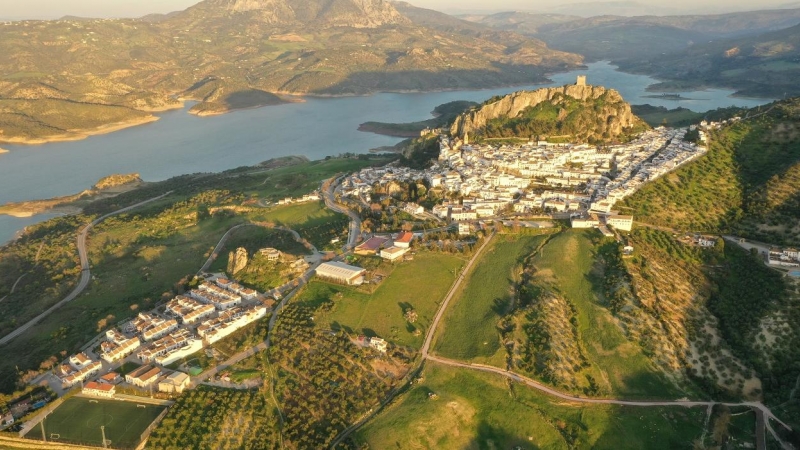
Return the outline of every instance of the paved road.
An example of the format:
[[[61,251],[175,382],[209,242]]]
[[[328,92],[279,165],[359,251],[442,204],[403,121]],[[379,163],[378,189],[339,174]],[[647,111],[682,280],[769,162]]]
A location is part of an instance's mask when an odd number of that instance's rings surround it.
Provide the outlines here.
[[[89,224],[79,231],[77,239],[77,246],[82,270],[80,279],[77,285],[69,295],[33,319],[19,327],[7,335],[0,339],[0,346],[6,344],[32,327],[37,323],[55,311],[76,298],[87,288],[91,280],[90,264],[86,247],[88,236],[93,227],[110,217],[127,212],[147,204],[165,197],[172,193],[172,190],[164,194],[102,216]]]
[[[355,212],[336,203],[334,192],[343,177],[343,176],[336,178],[332,178],[324,183],[323,186],[327,186],[327,188],[321,189],[326,206],[330,209],[340,213],[348,215],[351,219],[349,236],[345,251],[354,247],[361,232],[361,219]]]

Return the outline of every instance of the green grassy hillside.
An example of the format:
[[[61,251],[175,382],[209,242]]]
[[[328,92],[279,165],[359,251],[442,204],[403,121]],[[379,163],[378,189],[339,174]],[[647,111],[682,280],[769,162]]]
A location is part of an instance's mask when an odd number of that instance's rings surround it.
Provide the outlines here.
[[[651,224],[687,230],[736,233],[740,235],[773,243],[797,245],[800,241],[800,176],[800,131],[796,126],[800,113],[800,100],[790,100],[761,108],[768,113],[725,128],[712,134],[708,154],[696,161],[646,186],[618,205],[620,210],[632,213],[640,220]],[[756,109],[748,114],[758,114]]]

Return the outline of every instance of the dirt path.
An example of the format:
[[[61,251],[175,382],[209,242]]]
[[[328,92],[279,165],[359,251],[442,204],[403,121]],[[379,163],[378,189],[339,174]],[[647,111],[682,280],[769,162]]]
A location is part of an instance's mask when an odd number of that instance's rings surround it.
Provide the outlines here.
[[[77,237],[77,246],[81,264],[82,271],[78,284],[69,295],[42,313],[5,336],[0,341],[0,346],[4,345],[25,332],[37,323],[67,303],[71,302],[81,294],[88,286],[91,280],[90,263],[86,246],[88,236],[93,227],[110,217],[130,211],[139,207],[170,195],[172,191],[166,193],[105,215],[95,220],[80,230]]]

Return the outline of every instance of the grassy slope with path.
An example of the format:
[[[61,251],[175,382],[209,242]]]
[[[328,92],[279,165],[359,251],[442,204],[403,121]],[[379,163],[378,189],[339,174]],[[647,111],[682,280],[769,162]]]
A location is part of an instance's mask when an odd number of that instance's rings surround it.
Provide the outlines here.
[[[403,345],[418,348],[422,345],[425,333],[452,281],[454,272],[464,265],[464,261],[456,256],[440,253],[420,252],[413,261],[398,263],[388,268],[390,274],[371,294],[367,287],[359,289],[316,281],[311,282],[298,297],[298,301],[311,302],[315,303],[330,298],[335,302],[332,310],[321,318],[316,318],[317,322],[328,321],[334,329],[343,328],[352,333],[368,333],[377,335],[386,339],[397,345]],[[404,310],[407,306],[412,308],[418,313],[418,319],[411,327],[404,317]],[[422,333],[417,337],[413,333],[414,329],[418,329]]]
[[[498,364],[502,366],[504,357],[497,329],[497,323],[508,311],[513,294],[513,284],[518,281],[519,269],[524,259],[547,237],[543,236],[518,236],[506,235],[497,237],[485,251],[482,261],[476,264],[450,311],[446,314],[443,329],[434,344],[434,350],[444,356],[471,361]]]
[[[608,384],[613,393],[630,397],[649,397],[668,398],[681,395],[651,363],[639,346],[627,340],[609,311],[598,303],[600,276],[593,272],[595,251],[590,237],[595,231],[574,231],[570,230],[555,236],[532,261],[537,270],[536,277],[539,282],[547,283],[554,287],[574,305],[577,311],[578,329],[582,347],[587,351],[594,378]]]
[[[557,402],[533,390],[509,386],[501,377],[428,363],[424,371],[424,380],[413,385],[407,394],[357,433],[356,442],[369,444],[370,448],[545,448],[591,448],[604,449],[637,448],[660,449],[691,448],[693,441],[702,435],[705,408],[660,407],[646,408],[603,405],[579,406]],[[430,399],[428,393],[435,393],[439,398]]]

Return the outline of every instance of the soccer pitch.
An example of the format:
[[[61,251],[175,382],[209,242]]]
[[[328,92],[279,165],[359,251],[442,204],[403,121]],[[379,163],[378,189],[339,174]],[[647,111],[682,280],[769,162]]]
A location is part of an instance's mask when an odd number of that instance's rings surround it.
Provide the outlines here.
[[[134,448],[138,443],[142,433],[166,407],[161,405],[139,404],[132,402],[75,397],[68,399],[44,419],[44,426],[48,441],[74,443],[103,447],[101,426],[105,426],[105,437],[110,443],[110,448]],[[27,434],[26,438],[41,440],[41,426],[37,426]]]

